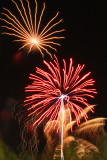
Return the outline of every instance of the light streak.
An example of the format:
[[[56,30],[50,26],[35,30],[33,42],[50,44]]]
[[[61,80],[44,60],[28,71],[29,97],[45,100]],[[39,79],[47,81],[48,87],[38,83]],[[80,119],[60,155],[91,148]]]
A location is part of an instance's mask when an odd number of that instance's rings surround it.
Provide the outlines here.
[[[64,95],[62,95],[61,98],[61,107],[62,117],[62,121],[61,134],[61,160],[64,160],[63,147],[63,137],[64,123],[64,100],[63,102]]]
[[[60,43],[59,45],[58,40],[65,38],[63,36],[59,36],[58,34],[64,31],[65,31],[65,29],[55,30],[54,29],[58,24],[62,22],[62,19],[56,22],[54,22],[58,16],[59,14],[59,12],[47,23],[45,27],[41,27],[42,25],[42,20],[45,8],[45,3],[43,4],[43,8],[40,15],[39,19],[38,20],[37,15],[38,5],[36,0],[35,1],[35,11],[34,15],[32,15],[31,8],[29,1],[30,0],[26,0],[27,7],[25,8],[24,4],[22,0],[19,0],[21,5],[21,7],[14,1],[16,0],[11,0],[14,4],[16,8],[15,8],[18,12],[20,16],[20,18],[16,17],[11,11],[5,8],[3,8],[4,12],[2,13],[1,13],[3,17],[0,18],[0,20],[4,21],[6,25],[0,26],[8,30],[5,32],[1,33],[4,34],[11,35],[17,38],[17,39],[13,40],[16,41],[23,43],[23,44],[19,49],[19,50],[26,47],[28,48],[28,53],[36,49],[40,52],[43,57],[44,57],[44,53],[46,53],[50,55],[52,58],[51,50],[57,51],[56,48],[56,46],[60,46]],[[33,22],[33,18],[34,16],[34,20]],[[21,22],[20,20],[21,17]],[[40,29],[43,28],[42,30]]]

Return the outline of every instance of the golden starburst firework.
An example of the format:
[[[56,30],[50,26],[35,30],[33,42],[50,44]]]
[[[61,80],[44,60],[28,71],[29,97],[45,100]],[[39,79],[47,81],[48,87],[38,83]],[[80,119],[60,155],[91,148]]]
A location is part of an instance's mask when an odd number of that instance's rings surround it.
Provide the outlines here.
[[[38,5],[36,0],[35,1],[35,11],[34,18],[33,17],[31,11],[31,7],[29,1],[30,0],[26,0],[27,7],[26,9],[22,0],[20,0],[21,6],[21,10],[17,3],[13,0],[11,0],[14,4],[15,5],[17,10],[19,13],[22,20],[20,23],[20,21],[11,11],[5,8],[3,13],[0,13],[5,17],[1,18],[0,19],[0,20],[4,21],[7,24],[4,26],[0,26],[7,29],[9,31],[1,33],[4,34],[11,35],[16,37],[19,38],[13,41],[16,41],[23,42],[23,44],[21,48],[18,49],[20,49],[24,48],[28,46],[29,48],[28,53],[32,51],[33,47],[36,49],[40,50],[39,51],[42,55],[44,58],[44,51],[52,57],[51,52],[48,50],[51,49],[57,51],[55,47],[56,46],[60,46],[60,45],[56,40],[64,38],[65,37],[60,36],[56,36],[56,34],[64,31],[64,29],[58,30],[53,31],[54,27],[60,23],[61,23],[62,19],[54,23],[55,19],[58,17],[59,13],[59,12],[50,20],[42,30],[41,32],[40,29],[40,28],[43,15],[45,8],[45,3],[43,4],[43,8],[39,18],[39,20],[37,20],[37,13]],[[33,24],[33,19],[34,19],[34,23]]]

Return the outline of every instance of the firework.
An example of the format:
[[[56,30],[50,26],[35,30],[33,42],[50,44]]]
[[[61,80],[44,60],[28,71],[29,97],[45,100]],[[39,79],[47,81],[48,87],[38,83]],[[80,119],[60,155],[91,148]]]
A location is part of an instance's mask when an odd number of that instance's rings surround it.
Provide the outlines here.
[[[84,110],[84,107],[89,107],[89,108],[93,113],[93,108],[89,106],[89,103],[87,102],[88,98],[94,98],[94,96],[97,92],[96,93],[96,89],[91,89],[90,87],[94,85],[95,81],[92,79],[88,78],[91,73],[92,72],[89,72],[83,76],[80,76],[80,72],[84,69],[84,65],[82,65],[78,64],[77,68],[74,70],[73,62],[71,58],[69,68],[67,73],[67,68],[65,60],[63,60],[64,63],[63,74],[61,74],[61,71],[57,57],[54,54],[54,60],[52,64],[52,62],[48,63],[45,61],[43,61],[47,68],[48,68],[48,72],[36,67],[36,74],[30,74],[30,79],[33,80],[33,83],[25,88],[25,92],[27,92],[31,95],[26,97],[25,102],[24,100],[25,105],[29,106],[28,109],[29,113],[28,116],[35,115],[35,120],[33,126],[37,125],[36,126],[40,125],[45,119],[48,123],[49,122],[53,120],[56,120],[56,125],[54,125],[55,128],[60,121],[61,125],[63,123],[66,125],[67,118],[65,113],[65,109],[68,109],[69,113],[69,122],[73,122],[72,121],[75,116],[76,120],[78,126],[80,122],[80,115],[85,118],[86,121],[89,118]],[[64,103],[63,107],[62,107],[61,103]],[[63,122],[61,122],[62,118],[63,116]],[[53,123],[50,128],[50,130],[53,125]]]
[[[36,0],[35,1],[35,12],[34,16],[32,15],[29,0],[26,0],[27,6],[27,8],[26,9],[22,0],[20,0],[21,8],[18,5],[14,0],[11,0],[14,4],[21,18],[21,21],[9,10],[5,8],[3,8],[4,10],[5,11],[1,14],[5,17],[1,18],[0,19],[0,20],[4,21],[7,24],[4,26],[0,26],[7,29],[9,31],[1,33],[4,34],[15,36],[17,39],[13,41],[18,41],[23,43],[22,47],[18,49],[26,48],[25,47],[29,48],[28,53],[32,51],[34,49],[32,48],[37,49],[44,57],[44,51],[52,57],[51,53],[49,50],[51,49],[57,51],[55,47],[55,46],[59,46],[61,45],[57,42],[56,41],[65,37],[60,36],[57,36],[56,34],[64,31],[64,29],[58,30],[54,30],[54,27],[61,23],[62,19],[56,22],[54,22],[55,20],[58,16],[59,12],[47,23],[45,27],[41,30],[41,24],[43,15],[45,8],[45,3],[43,4],[43,8],[41,13],[39,19],[37,17],[37,13],[38,5]],[[34,18],[34,23],[33,21]]]
[[[98,153],[99,151],[97,144],[100,142],[101,142],[101,136],[104,135],[105,135],[104,126],[105,126],[105,122],[107,119],[107,118],[105,118],[99,117],[101,118],[96,118],[89,120],[85,122],[82,122],[79,126],[75,126],[76,122],[75,120],[73,121],[72,122],[72,127],[74,128],[73,133],[74,134],[69,134],[69,133],[71,126],[71,122],[70,124],[68,120],[63,130],[63,144],[65,159],[72,159],[71,156],[74,157],[72,151],[73,149],[73,153],[75,150],[75,154],[79,157],[77,158],[81,158],[94,151],[94,153]],[[54,142],[56,138],[55,137],[55,136],[60,137],[60,135],[56,134],[54,134],[54,138],[53,135],[53,133],[55,133],[55,130],[54,126],[56,123],[55,119],[54,121],[51,121],[46,124],[45,128],[47,128],[44,133],[47,139],[47,144],[45,153],[44,160],[50,159],[52,155],[53,157],[53,160],[60,159],[61,147],[61,139],[59,138],[57,142],[55,144]],[[86,107],[84,110],[88,114],[90,112],[89,107]],[[65,110],[66,116],[70,117],[69,116],[69,112],[68,109]],[[53,124],[54,124],[50,131],[51,132],[48,132],[48,128],[50,128],[53,122]],[[91,106],[90,106],[91,108],[95,107],[95,105]],[[81,114],[79,116],[81,120],[82,119]],[[53,150],[55,151],[53,156]],[[69,151],[69,152],[66,151],[70,150]],[[87,140],[88,137],[88,142]],[[61,127],[60,125],[59,127]],[[68,148],[69,146],[69,150]],[[55,150],[54,149],[55,147]]]

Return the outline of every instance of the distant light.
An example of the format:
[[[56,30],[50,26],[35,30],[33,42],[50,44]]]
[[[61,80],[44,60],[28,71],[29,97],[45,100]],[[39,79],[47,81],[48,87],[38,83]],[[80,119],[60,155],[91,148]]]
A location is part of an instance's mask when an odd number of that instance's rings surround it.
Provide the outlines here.
[[[13,57],[13,61],[14,63],[18,63],[22,60],[23,56],[22,58],[22,52],[20,52],[16,53]]]

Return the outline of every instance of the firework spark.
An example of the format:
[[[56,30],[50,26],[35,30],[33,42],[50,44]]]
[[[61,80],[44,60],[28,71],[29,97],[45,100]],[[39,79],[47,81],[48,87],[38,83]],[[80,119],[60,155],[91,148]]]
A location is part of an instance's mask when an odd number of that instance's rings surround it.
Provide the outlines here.
[[[31,73],[29,79],[33,80],[33,83],[25,88],[25,92],[29,92],[30,96],[26,97],[25,103],[25,107],[27,105],[31,105],[28,109],[30,112],[28,116],[34,115],[35,113],[35,120],[33,124],[33,126],[37,125],[37,126],[41,124],[44,120],[48,121],[56,120],[56,126],[54,125],[55,128],[60,121],[61,124],[62,111],[61,104],[62,100],[64,103],[64,107],[62,108],[70,110],[69,111],[69,122],[73,122],[72,121],[75,116],[77,124],[78,126],[80,122],[80,115],[85,118],[86,121],[89,118],[84,110],[85,105],[87,107],[93,112],[93,108],[89,106],[89,103],[87,102],[88,98],[94,98],[94,96],[97,92],[96,93],[96,89],[90,89],[90,87],[94,85],[95,81],[92,79],[88,79],[88,78],[91,73],[92,72],[89,72],[83,76],[80,77],[80,73],[83,69],[85,65],[80,65],[79,63],[75,71],[74,69],[73,62],[71,58],[69,68],[67,73],[67,68],[65,60],[63,60],[64,64],[63,73],[62,75],[61,72],[58,60],[56,56],[54,54],[54,62],[47,63],[46,61],[43,61],[44,63],[47,67],[49,71],[47,72],[37,67],[36,68],[36,75],[32,74]],[[64,115],[64,123],[66,126],[66,120],[67,118],[65,114]],[[51,128],[53,125],[52,123]],[[64,114],[64,109],[63,111]]]
[[[40,28],[43,15],[45,8],[45,3],[43,4],[43,8],[38,21],[37,17],[37,13],[38,5],[36,0],[35,1],[35,12],[34,17],[32,16],[31,9],[30,5],[29,0],[26,0],[27,6],[27,8],[26,9],[22,0],[20,0],[21,5],[21,9],[18,5],[14,0],[11,0],[14,4],[16,8],[20,15],[22,21],[21,21],[9,10],[3,7],[4,11],[2,14],[4,17],[5,18],[0,18],[0,20],[4,21],[7,24],[4,26],[0,26],[7,29],[9,31],[1,33],[14,36],[19,39],[17,39],[13,41],[18,41],[23,43],[22,47],[18,49],[21,49],[27,47],[29,47],[28,53],[32,51],[34,49],[32,48],[37,49],[44,57],[44,51],[52,57],[51,53],[49,50],[51,49],[57,51],[55,47],[55,46],[59,46],[61,45],[57,42],[55,42],[59,39],[61,39],[65,37],[55,35],[58,33],[60,33],[64,31],[64,29],[58,30],[53,30],[55,26],[57,26],[60,22],[61,24],[62,19],[56,22],[54,22],[57,17],[58,17],[59,13],[59,12],[50,20],[42,30],[42,32]],[[34,18],[34,22],[33,24],[33,20]]]

